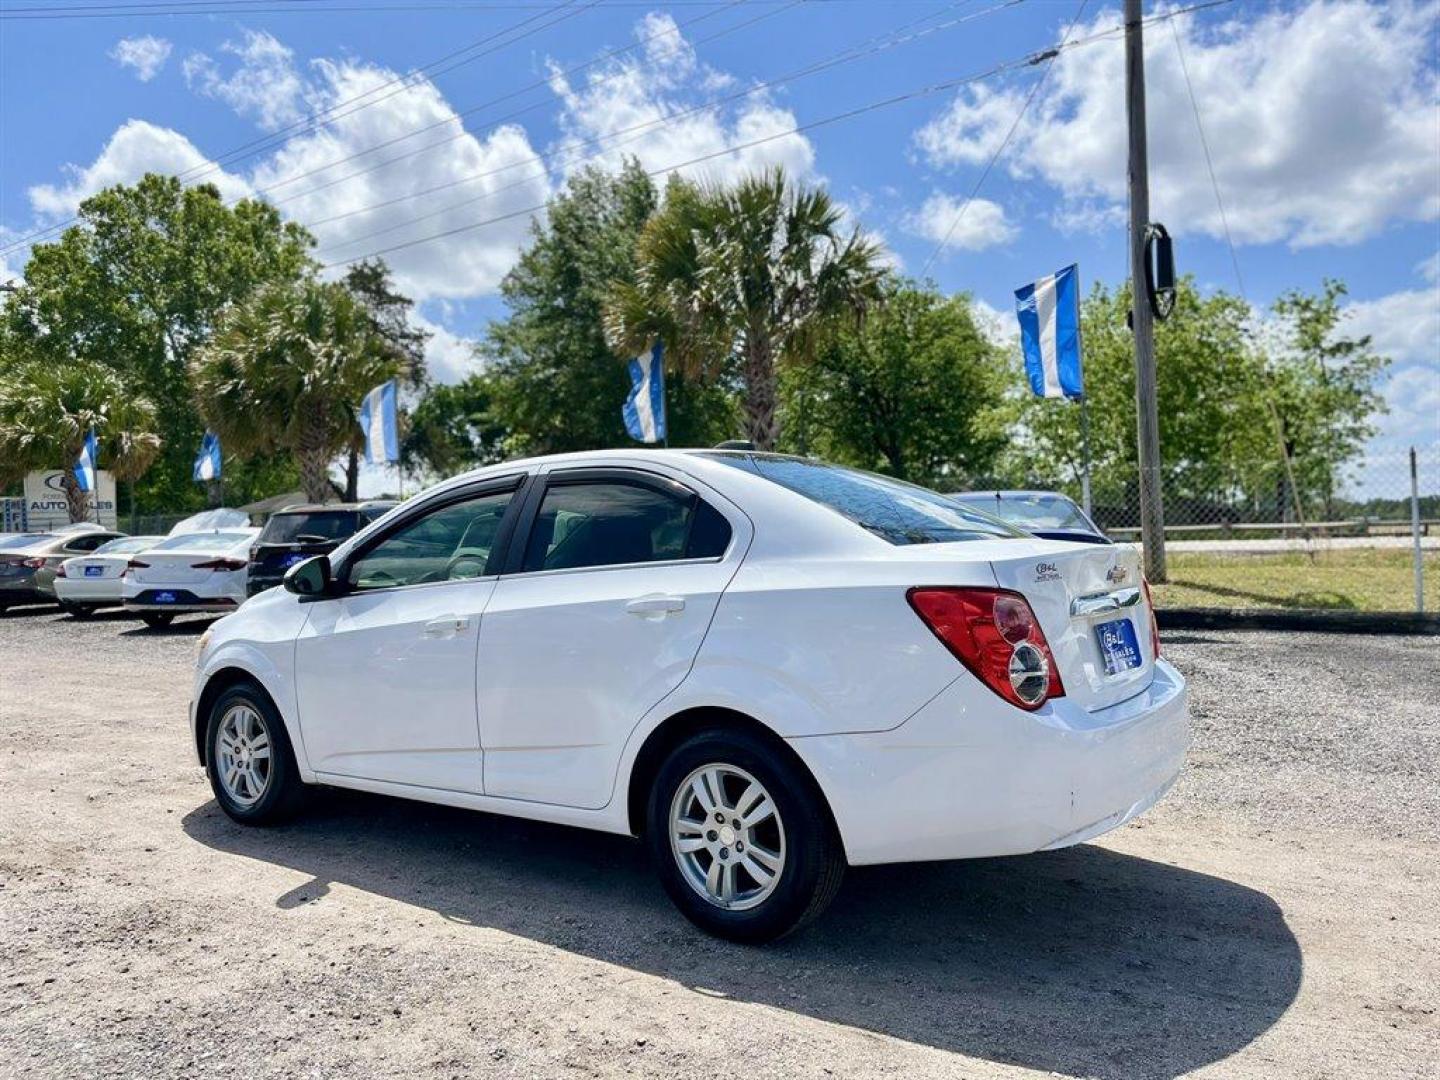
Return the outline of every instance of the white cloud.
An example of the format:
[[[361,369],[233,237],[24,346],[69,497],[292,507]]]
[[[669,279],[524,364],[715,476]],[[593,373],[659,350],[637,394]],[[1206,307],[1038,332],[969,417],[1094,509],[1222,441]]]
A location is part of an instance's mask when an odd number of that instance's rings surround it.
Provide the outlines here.
[[[944,244],[944,250],[978,251],[1008,243],[1018,235],[1018,228],[1008,220],[1003,207],[993,201],[977,197],[966,205],[965,201],[937,191],[929,196],[917,211],[906,216],[902,223],[906,230],[935,244]]]
[[[122,66],[133,68],[138,79],[142,82],[147,82],[154,78],[163,67],[172,51],[172,44],[169,40],[151,35],[120,39],[108,55]]]
[[[1296,247],[1359,242],[1396,220],[1433,220],[1440,215],[1440,114],[1430,53],[1437,6],[1431,2],[1364,3],[1359,0],[1312,0],[1303,7],[1274,9],[1216,26],[1185,17],[1176,21],[1235,239],[1253,243],[1285,241]],[[1063,194],[1058,222],[1071,227],[1110,225],[1126,194],[1123,45],[1118,37],[1060,54],[1046,88],[1026,115],[1002,160],[1014,177],[1037,177]],[[1196,230],[1218,237],[1223,231],[1170,26],[1157,24],[1146,35],[1152,209],[1177,232]],[[973,165],[991,154],[1020,111],[1028,84],[1005,89],[964,91],[916,136],[920,151],[935,166]],[[1080,37],[1118,25],[1118,14],[1112,9],[1075,33]]]
[[[529,209],[543,205],[551,191],[547,173],[522,128],[506,125],[481,137],[463,131],[452,107],[434,85],[423,80],[389,96],[377,95],[369,108],[344,110],[322,130],[296,135],[253,172],[255,188],[265,190],[287,216],[308,224],[319,240],[321,261],[336,262],[459,228],[462,232],[384,255],[403,291],[418,300],[475,296],[494,292],[529,237]],[[317,78],[306,88],[307,98],[321,109],[377,89],[397,77],[389,70],[356,63],[317,62]],[[422,128],[431,130],[368,155],[361,152]],[[507,218],[475,229],[466,227],[494,218]],[[451,189],[432,193],[428,189],[459,181]],[[351,155],[363,155],[328,168],[332,163]],[[400,155],[423,148],[423,152],[400,159]]]
[[[221,47],[222,52],[238,58],[238,65],[228,77],[222,75],[220,64],[203,52],[193,53],[184,60],[182,68],[188,86],[200,93],[226,103],[240,115],[254,119],[263,129],[273,131],[302,118],[306,111],[304,82],[294,65],[292,51],[268,32],[245,29],[241,42],[227,41]]]
[[[73,214],[82,200],[104,189],[118,184],[135,182],[148,172],[173,175],[187,173],[210,161],[185,136],[171,129],[132,119],[121,125],[92,164],[84,167],[70,164],[63,167],[69,182],[58,185],[38,185],[27,189],[31,205],[37,214],[47,217],[61,217]],[[204,181],[215,184],[225,198],[241,198],[250,190],[243,179],[220,170],[205,174]]]
[[[978,329],[991,344],[1004,349],[1015,349],[1018,345],[1018,324],[1013,315],[996,308],[982,298],[973,297],[971,301],[971,311]]]
[[[1385,385],[1383,392],[1389,411],[1379,422],[1381,438],[1394,442],[1412,442],[1422,446],[1440,442],[1440,366],[1414,365],[1394,371]]]
[[[565,174],[591,162],[614,168],[630,157],[638,158],[646,170],[661,170],[703,157],[707,160],[677,171],[722,183],[773,165],[783,165],[793,176],[813,176],[815,147],[803,134],[783,134],[798,125],[794,113],[775,104],[765,92],[737,98],[733,103],[689,113],[706,100],[706,93],[732,83],[731,77],[700,63],[668,14],[651,13],[636,24],[636,36],[646,41],[643,57],[613,61],[591,69],[582,83],[574,84],[551,63],[551,86],[562,102],[557,167]],[[726,153],[723,148],[768,138],[767,142]],[[593,147],[587,144],[596,139],[606,140]]]
[[[1369,301],[1358,301],[1346,305],[1343,331],[1350,336],[1370,335],[1373,349],[1393,361],[1381,388],[1389,413],[1377,419],[1382,444],[1429,444],[1440,440],[1440,287],[1404,290]]]
[[[1431,283],[1440,283],[1440,250],[1418,263],[1415,269],[1420,276]]]
[[[428,332],[432,335],[427,342],[425,353],[427,368],[432,378],[439,383],[451,384],[459,382],[471,375],[479,373],[482,366],[473,349],[473,342],[452,332],[444,326],[417,313],[412,313],[411,319],[417,328]]]

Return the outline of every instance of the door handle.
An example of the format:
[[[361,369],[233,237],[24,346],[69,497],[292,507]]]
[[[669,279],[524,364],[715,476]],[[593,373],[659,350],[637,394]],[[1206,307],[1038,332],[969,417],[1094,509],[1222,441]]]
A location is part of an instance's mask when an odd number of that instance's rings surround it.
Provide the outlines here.
[[[667,595],[650,595],[629,600],[625,606],[628,613],[646,618],[659,619],[669,614],[684,611],[686,601],[683,597]]]
[[[434,638],[455,636],[468,630],[471,619],[467,616],[458,616],[448,615],[433,619],[426,623],[423,630],[424,636]]]

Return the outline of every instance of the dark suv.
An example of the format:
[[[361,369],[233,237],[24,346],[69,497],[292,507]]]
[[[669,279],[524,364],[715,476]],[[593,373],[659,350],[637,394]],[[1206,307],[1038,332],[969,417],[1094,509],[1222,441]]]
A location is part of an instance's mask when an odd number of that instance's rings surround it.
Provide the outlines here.
[[[396,504],[388,501],[369,501],[361,503],[290,507],[273,514],[250,550],[247,591],[250,596],[281,584],[285,572],[293,565],[314,555],[329,553],[341,543],[382,515]]]

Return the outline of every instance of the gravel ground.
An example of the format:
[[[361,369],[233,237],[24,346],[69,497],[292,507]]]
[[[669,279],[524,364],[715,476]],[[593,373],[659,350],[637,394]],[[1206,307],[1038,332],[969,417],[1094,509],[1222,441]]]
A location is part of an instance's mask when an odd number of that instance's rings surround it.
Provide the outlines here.
[[[693,931],[669,906],[632,841],[347,793],[325,793],[302,821],[275,831],[240,830],[218,812],[190,751],[184,718],[196,621],[156,633],[115,615],[77,624],[49,612],[0,617],[0,1077],[658,1076],[825,1077],[1433,1077],[1439,1074],[1440,647],[1431,639],[1176,632],[1166,648],[1192,680],[1196,736],[1191,766],[1168,799],[1138,822],[1081,848],[1018,858],[853,871],[830,914],[806,931],[766,950],[728,946]]]

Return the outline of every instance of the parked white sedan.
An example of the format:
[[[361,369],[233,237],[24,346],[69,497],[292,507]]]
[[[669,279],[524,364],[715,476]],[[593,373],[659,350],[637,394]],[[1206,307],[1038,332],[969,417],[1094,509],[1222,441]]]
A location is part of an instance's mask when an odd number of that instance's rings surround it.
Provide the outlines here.
[[[158,536],[125,536],[107,542],[89,554],[68,559],[57,568],[53,588],[62,608],[72,615],[87,616],[98,608],[121,605],[124,599],[124,577],[128,573],[131,557],[160,543],[165,538]]]
[[[1163,660],[1134,550],[1036,539],[924,489],[795,457],[724,451],[612,451],[505,463],[449,481],[397,508],[331,553],[292,567],[285,582],[214,625],[202,640],[191,707],[192,735],[220,806],[236,821],[267,824],[295,811],[308,784],[334,785],[644,837],[669,896],[700,927],[735,940],[771,940],[818,914],[837,890],[845,865],[1015,854],[1079,843],[1120,825],[1158,800],[1180,772],[1189,737],[1183,679]]]
[[[245,601],[249,546],[261,530],[247,527],[217,531],[173,534],[131,559],[123,581],[124,608],[138,613],[152,628],[167,625],[178,613],[192,612],[229,614]]]

